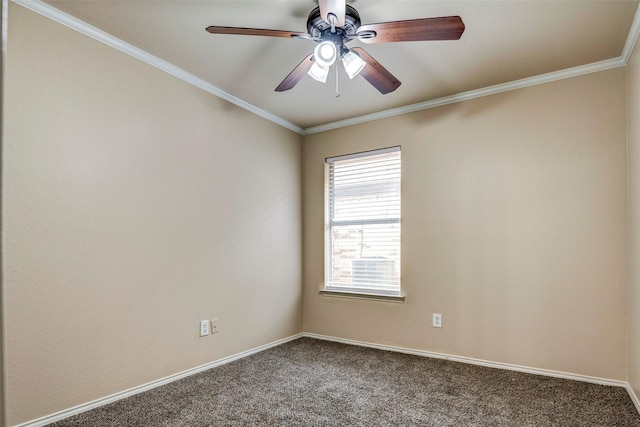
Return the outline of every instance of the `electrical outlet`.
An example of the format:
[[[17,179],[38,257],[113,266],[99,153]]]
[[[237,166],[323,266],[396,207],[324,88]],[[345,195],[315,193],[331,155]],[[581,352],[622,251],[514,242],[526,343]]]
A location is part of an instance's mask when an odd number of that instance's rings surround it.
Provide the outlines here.
[[[215,334],[219,332],[218,325],[218,318],[211,320],[211,334]]]
[[[209,322],[208,320],[202,320],[200,323],[200,335],[201,337],[209,335],[210,331]]]
[[[437,313],[433,313],[432,322],[432,326],[435,327],[439,328],[442,327],[442,315]]]

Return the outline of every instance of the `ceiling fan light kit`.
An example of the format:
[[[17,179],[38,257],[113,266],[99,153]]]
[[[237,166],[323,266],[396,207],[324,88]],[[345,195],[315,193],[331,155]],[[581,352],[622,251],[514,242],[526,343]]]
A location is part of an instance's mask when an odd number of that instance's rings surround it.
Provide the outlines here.
[[[348,49],[345,44],[355,40],[368,44],[388,42],[443,40],[459,40],[466,27],[459,16],[451,16],[436,18],[426,18],[361,25],[360,17],[355,8],[346,4],[346,0],[319,0],[319,6],[311,11],[307,20],[307,33],[280,30],[211,26],[205,28],[209,33],[218,34],[252,35],[312,40],[318,43],[313,53],[304,58],[278,86],[275,90],[281,92],[291,89],[307,74],[316,80],[325,83],[331,67],[339,57],[350,80],[360,74],[382,94],[393,92],[400,86],[401,82],[363,49],[359,47]]]
[[[317,81],[324,83],[326,82],[330,67],[334,64],[338,56],[338,48],[333,41],[323,41],[316,46],[313,57],[314,63],[309,70],[307,74]],[[357,54],[343,47],[341,58],[345,71],[351,80],[359,74],[366,64]]]

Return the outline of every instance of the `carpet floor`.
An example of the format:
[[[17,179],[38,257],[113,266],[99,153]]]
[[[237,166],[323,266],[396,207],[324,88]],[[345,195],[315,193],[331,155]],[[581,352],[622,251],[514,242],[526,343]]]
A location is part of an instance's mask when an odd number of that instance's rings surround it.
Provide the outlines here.
[[[245,358],[171,383],[52,424],[57,427],[70,426],[305,426],[571,426],[640,426],[640,416],[624,388],[586,383],[353,346],[307,338],[302,338]]]

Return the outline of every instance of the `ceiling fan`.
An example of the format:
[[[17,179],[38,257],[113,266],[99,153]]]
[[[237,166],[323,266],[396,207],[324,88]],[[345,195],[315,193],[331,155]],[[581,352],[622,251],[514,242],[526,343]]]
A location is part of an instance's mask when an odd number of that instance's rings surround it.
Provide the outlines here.
[[[278,86],[275,90],[281,92],[292,89],[306,74],[319,81],[326,82],[330,67],[339,58],[342,62],[350,79],[360,74],[382,94],[393,92],[402,83],[362,48],[356,47],[350,49],[345,45],[355,39],[368,44],[372,43],[441,40],[459,40],[466,27],[459,16],[452,16],[395,21],[362,25],[358,12],[344,0],[318,0],[319,6],[311,11],[307,20],[307,33],[278,30],[217,26],[209,26],[205,30],[213,34],[251,35],[313,40],[318,43],[313,53],[306,56]]]

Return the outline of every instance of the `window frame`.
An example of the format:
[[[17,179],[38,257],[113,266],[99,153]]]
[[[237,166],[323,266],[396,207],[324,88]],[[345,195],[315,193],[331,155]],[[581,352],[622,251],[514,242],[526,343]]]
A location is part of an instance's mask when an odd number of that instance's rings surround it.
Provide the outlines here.
[[[402,292],[401,277],[401,251],[398,257],[398,291],[385,290],[362,287],[352,282],[352,286],[332,286],[331,280],[333,276],[332,253],[333,249],[332,242],[332,233],[333,227],[356,225],[373,225],[398,224],[399,246],[401,247],[402,228],[401,224],[402,214],[401,210],[402,200],[402,188],[401,184],[402,166],[401,146],[390,147],[325,158],[324,198],[324,280],[320,291],[321,295],[328,296],[354,298],[395,302],[404,302],[405,297]],[[399,217],[383,218],[374,219],[370,218],[338,220],[334,220],[334,187],[331,178],[332,164],[341,161],[379,155],[398,151],[400,158],[399,170],[400,174],[400,186],[398,190],[399,202]]]

